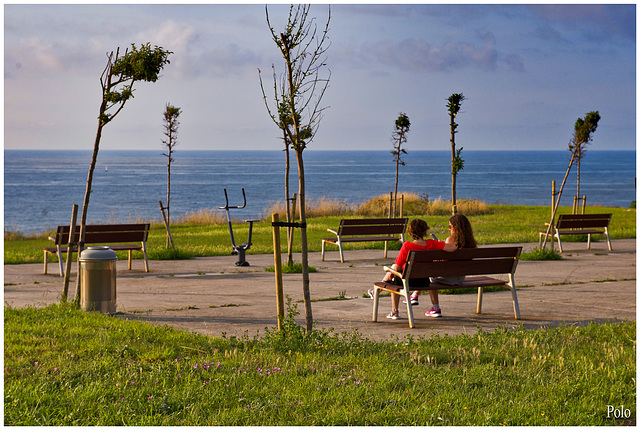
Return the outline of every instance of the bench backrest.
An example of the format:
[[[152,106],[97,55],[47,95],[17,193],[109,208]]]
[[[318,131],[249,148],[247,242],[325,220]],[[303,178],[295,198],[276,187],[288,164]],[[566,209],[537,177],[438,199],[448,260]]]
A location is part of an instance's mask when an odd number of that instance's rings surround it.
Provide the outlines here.
[[[408,220],[408,218],[371,218],[369,219],[342,219],[340,225],[338,233],[341,236],[345,235],[349,236],[362,235],[386,235],[403,234],[405,230]]]
[[[484,248],[467,248],[449,252],[437,250],[419,251],[411,251],[404,269],[403,279],[423,279],[429,277],[450,277],[468,275],[513,274],[515,271],[522,247],[488,247]]]
[[[135,242],[147,242],[148,234],[150,223],[144,224],[117,224],[95,225],[87,225],[85,233],[85,244],[112,243]],[[55,245],[64,245],[68,243],[70,227],[66,226],[58,226],[56,233],[55,240]],[[79,238],[80,226],[75,226],[75,241],[77,242]]]
[[[584,214],[580,215],[560,215],[556,224],[557,229],[586,228],[599,228],[608,227],[612,214]]]

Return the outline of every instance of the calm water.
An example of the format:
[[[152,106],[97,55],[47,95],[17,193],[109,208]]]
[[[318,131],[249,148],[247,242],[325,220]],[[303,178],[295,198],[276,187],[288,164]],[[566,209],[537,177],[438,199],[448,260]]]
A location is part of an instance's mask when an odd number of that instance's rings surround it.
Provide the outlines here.
[[[279,151],[177,151],[171,170],[171,207],[172,218],[188,212],[220,207],[225,204],[223,188],[227,188],[231,205],[242,205],[242,187],[247,195],[247,208],[230,212],[236,218],[262,217],[270,204],[284,199],[284,153]],[[5,154],[4,177],[4,231],[40,232],[70,221],[72,204],[82,205],[91,151],[24,151],[6,150]],[[524,205],[550,205],[551,181],[555,180],[559,189],[568,165],[568,151],[463,151],[465,169],[458,175],[457,198],[477,198],[493,204],[497,202]],[[158,151],[101,151],[98,158],[88,216],[89,222],[123,222],[145,219],[161,219],[158,201],[166,202],[166,158]],[[315,199],[324,196],[355,204],[393,190],[396,167],[388,151],[310,151],[304,154],[308,198]],[[627,207],[636,198],[636,151],[592,151],[586,154],[581,166],[581,194],[587,195],[587,204]],[[407,165],[400,167],[399,190],[428,195],[430,199],[450,197],[450,153],[446,151],[412,151],[403,158]],[[576,171],[573,167],[560,205],[571,205],[576,183]],[[297,173],[294,161],[291,176],[292,192],[297,190]]]

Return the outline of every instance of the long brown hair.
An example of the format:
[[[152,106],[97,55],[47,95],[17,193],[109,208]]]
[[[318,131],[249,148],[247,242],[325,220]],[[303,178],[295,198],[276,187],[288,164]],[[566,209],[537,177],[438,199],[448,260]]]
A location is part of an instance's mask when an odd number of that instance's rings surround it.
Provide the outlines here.
[[[455,214],[449,220],[449,222],[453,228],[451,233],[453,238],[454,243],[458,249],[463,248],[477,248],[477,243],[474,237],[471,225],[467,217],[461,214]]]

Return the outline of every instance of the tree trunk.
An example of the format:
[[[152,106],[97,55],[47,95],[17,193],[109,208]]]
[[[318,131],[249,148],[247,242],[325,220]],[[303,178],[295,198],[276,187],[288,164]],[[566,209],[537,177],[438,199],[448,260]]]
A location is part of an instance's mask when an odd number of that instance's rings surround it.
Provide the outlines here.
[[[170,225],[170,173],[171,157],[172,153],[170,147],[167,154],[168,155],[167,174],[167,203],[166,207],[167,213],[167,225],[166,248],[168,249],[170,245],[169,227]],[[171,136],[169,136],[169,142],[171,142]]]
[[[394,218],[396,217],[397,195],[398,186],[399,168],[399,156],[398,154],[396,161],[395,183],[393,201],[392,209],[393,213],[390,216],[390,218]]]
[[[450,139],[451,147],[451,168],[452,174],[451,189],[452,209],[452,213],[454,216],[457,212],[456,199],[456,173],[453,168],[455,159],[455,130],[453,124],[454,117],[452,115],[451,120],[452,124],[451,125],[451,141]]]
[[[104,125],[100,119],[94,143],[94,148],[88,174],[85,193],[83,201],[78,244],[78,268],[76,294],[74,301],[78,305],[80,302],[81,271],[80,268],[80,255],[84,247],[85,233],[86,233],[87,215],[90,197],[92,190],[92,181],[95,168],[97,162],[97,158],[99,150],[99,145],[101,138],[102,129]],[[100,110],[101,118],[104,113],[106,104],[103,102]]]
[[[577,187],[576,196],[579,200],[580,196],[580,154],[577,158],[576,162],[577,172]]]
[[[303,282],[303,292],[305,308],[305,313],[306,329],[309,333],[313,328],[313,321],[311,305],[309,273],[308,264],[308,246],[307,241],[306,218],[305,185],[304,167],[302,153],[302,149],[297,149],[296,154],[298,166],[299,180],[299,188],[298,197],[300,204],[300,221],[302,225],[301,230],[301,244],[302,254],[301,258]]]

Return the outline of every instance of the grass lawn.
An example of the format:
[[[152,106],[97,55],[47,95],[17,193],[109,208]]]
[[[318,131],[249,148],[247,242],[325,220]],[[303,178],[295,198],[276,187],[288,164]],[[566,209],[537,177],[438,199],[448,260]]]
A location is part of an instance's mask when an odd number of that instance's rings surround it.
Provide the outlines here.
[[[178,426],[187,425],[353,425],[540,426],[571,425],[575,426],[623,424],[609,410],[624,408],[635,421],[636,399],[636,322],[616,322],[535,330],[498,328],[495,332],[453,337],[434,335],[417,338],[407,337],[385,342],[372,342],[355,333],[338,335],[320,329],[307,334],[292,321],[298,310],[290,305],[283,334],[268,328],[262,338],[211,337],[77,310],[69,305],[53,305],[46,308],[5,309],[4,404],[4,424],[9,426],[148,425]]]
[[[487,213],[469,216],[478,242],[482,244],[523,243],[538,242],[538,232],[545,229],[544,223],[549,221],[550,211],[548,207],[525,206],[489,205]],[[178,251],[172,252],[165,248],[165,238],[166,232],[163,225],[159,224],[152,225],[147,246],[149,258],[153,260],[170,259],[182,259],[201,256],[229,255],[231,248],[228,228],[227,224],[209,224],[203,225],[187,223],[172,225],[172,235]],[[25,237],[13,234],[5,234],[4,264],[39,263],[43,261],[43,248],[53,244],[46,238],[51,234],[46,234],[35,237]],[[589,208],[591,213],[604,212],[613,214],[610,229],[611,239],[636,238],[636,209],[612,208]],[[322,237],[331,237],[326,228],[337,229],[342,216],[322,216],[308,219],[307,233],[310,253],[320,251]],[[268,219],[255,224],[252,238],[253,243],[247,254],[273,253],[272,227]],[[443,241],[448,234],[448,215],[421,215],[410,215],[410,218],[420,217],[426,220],[434,233]],[[238,223],[233,226],[237,244],[246,241],[249,227],[244,223]],[[347,244],[344,249],[382,248],[383,244],[374,242]],[[564,241],[585,240],[586,238],[568,236]],[[557,213],[570,213],[570,208],[561,207]],[[400,243],[389,243],[390,249],[399,249]],[[294,250],[299,252],[299,239],[294,244]],[[117,256],[120,260],[125,258],[127,253],[123,252]],[[141,258],[141,252],[134,252],[134,258]],[[594,236],[594,240],[603,240],[603,236]],[[50,256],[51,261],[56,261],[55,256]]]
[[[212,337],[96,313],[84,312],[69,304],[35,308],[4,308],[4,425],[12,426],[143,425],[147,426],[310,425],[529,426],[636,424],[636,322],[624,321],[534,330],[499,328],[490,334],[480,330],[476,335],[407,337],[375,342],[362,337],[356,332],[338,335],[329,330],[314,330],[307,334],[293,319],[298,313],[296,305],[290,303],[283,333],[267,327],[259,337]],[[496,206],[481,214],[470,216],[479,244],[535,242],[550,214],[548,207]],[[183,224],[171,227],[178,252],[171,253],[164,249],[164,226],[153,225],[148,244],[150,259],[228,255],[231,249],[227,224]],[[51,244],[45,237],[26,237],[5,233],[5,264],[42,263],[42,248]],[[612,213],[611,238],[635,238],[635,210],[601,208]],[[339,225],[340,216],[327,216],[308,219],[309,250],[320,251],[320,239]],[[254,243],[249,253],[272,253],[271,223],[265,220],[254,226]],[[446,237],[448,215],[423,216],[441,240]],[[243,222],[233,226],[238,243],[246,240],[247,226]],[[367,243],[350,245],[348,249],[383,246]],[[629,420],[617,419],[621,411]]]

